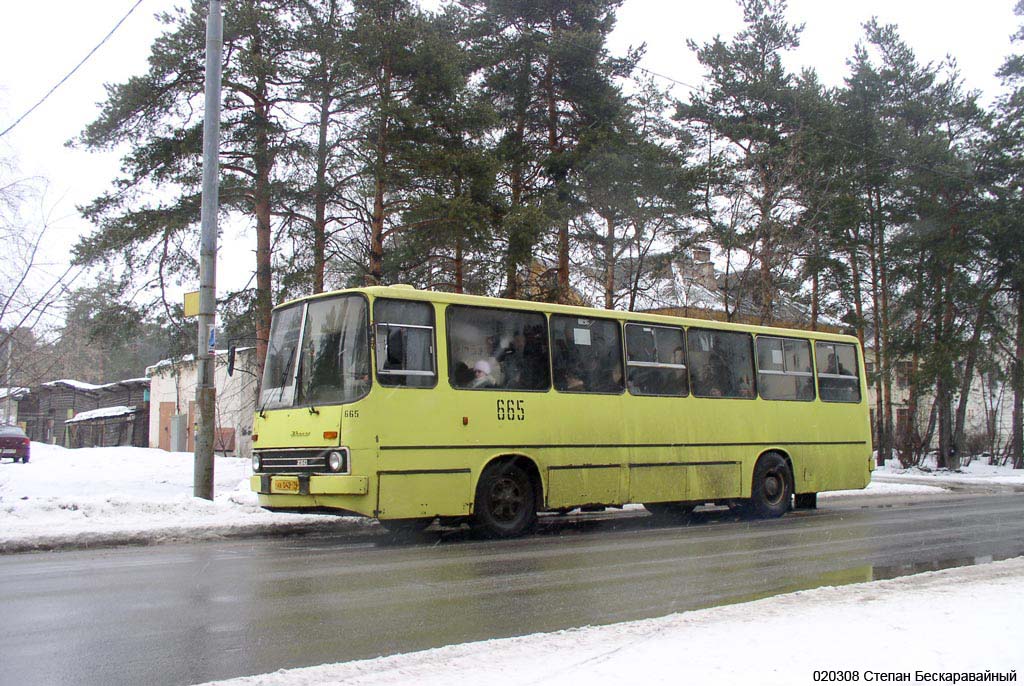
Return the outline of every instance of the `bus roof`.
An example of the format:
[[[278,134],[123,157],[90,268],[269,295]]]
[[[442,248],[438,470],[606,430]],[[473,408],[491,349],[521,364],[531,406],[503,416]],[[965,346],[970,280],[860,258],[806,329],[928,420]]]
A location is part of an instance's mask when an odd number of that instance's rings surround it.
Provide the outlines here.
[[[696,327],[747,332],[760,334],[842,341],[857,341],[856,337],[850,335],[804,329],[745,324],[698,318],[595,308],[485,296],[470,295],[418,289],[409,285],[401,285],[361,287],[331,291],[286,301],[276,306],[275,310],[299,303],[346,294],[363,294],[371,296],[483,307],[502,308],[576,316],[582,318],[602,318],[641,323],[683,325]]]

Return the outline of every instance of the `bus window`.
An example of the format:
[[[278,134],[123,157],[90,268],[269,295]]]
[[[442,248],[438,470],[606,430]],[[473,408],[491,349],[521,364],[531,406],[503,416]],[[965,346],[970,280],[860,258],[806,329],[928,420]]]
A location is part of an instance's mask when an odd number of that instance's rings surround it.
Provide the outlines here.
[[[804,340],[761,336],[756,339],[758,372],[758,389],[762,398],[773,400],[791,400],[808,401],[813,400],[815,395],[809,342]]]
[[[687,332],[687,358],[693,396],[754,399],[754,368],[751,336],[744,333],[690,328]]]
[[[307,405],[352,402],[369,392],[369,351],[367,340],[366,302],[362,297],[344,296],[314,300],[308,304],[299,369],[299,384],[296,405]]]
[[[297,359],[304,311],[304,305],[298,304],[275,312],[272,322],[266,361],[261,385],[260,406],[264,409],[273,409],[292,406],[294,398],[295,364]]]
[[[621,337],[619,324],[615,321],[559,315],[551,315],[551,336],[552,362],[555,388],[561,392],[603,393],[620,394],[624,389]]]
[[[452,305],[447,309],[449,364],[449,379],[453,388],[468,389],[547,390],[550,386],[546,320],[544,314]]]
[[[860,402],[860,387],[856,351],[854,345],[826,342],[817,342],[815,350],[818,377],[819,393],[822,401],[841,402]]]
[[[684,396],[688,394],[688,383],[685,360],[684,334],[682,329],[674,327],[633,324],[626,324],[625,329],[627,360],[627,386],[632,395],[646,395]]]
[[[436,369],[434,349],[433,307],[427,303],[400,300],[378,299],[374,305],[374,318],[376,325],[376,349],[378,382],[385,386],[432,387],[436,384]]]

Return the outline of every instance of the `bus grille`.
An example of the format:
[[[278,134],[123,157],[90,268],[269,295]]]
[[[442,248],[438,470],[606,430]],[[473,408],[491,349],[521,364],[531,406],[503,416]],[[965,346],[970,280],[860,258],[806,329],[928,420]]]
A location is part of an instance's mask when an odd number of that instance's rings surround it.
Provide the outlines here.
[[[262,451],[255,451],[260,459],[260,468],[258,473],[315,473],[328,471],[327,466],[327,456],[331,449],[317,450]]]

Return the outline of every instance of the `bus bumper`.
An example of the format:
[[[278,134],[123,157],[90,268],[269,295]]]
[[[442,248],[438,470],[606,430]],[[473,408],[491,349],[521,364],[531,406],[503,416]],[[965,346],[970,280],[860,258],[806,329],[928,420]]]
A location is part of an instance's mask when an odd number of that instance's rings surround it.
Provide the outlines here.
[[[261,495],[348,495],[359,496],[366,495],[368,491],[368,477],[347,475],[267,475],[253,474],[250,480],[250,486],[253,491]]]

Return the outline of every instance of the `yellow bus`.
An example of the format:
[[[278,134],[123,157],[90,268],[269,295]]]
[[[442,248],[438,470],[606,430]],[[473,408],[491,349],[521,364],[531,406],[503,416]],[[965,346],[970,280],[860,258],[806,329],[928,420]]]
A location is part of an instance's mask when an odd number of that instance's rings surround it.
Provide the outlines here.
[[[656,516],[684,517],[700,504],[715,503],[739,507],[758,517],[778,517],[793,507],[814,507],[818,491],[865,488],[873,463],[863,358],[856,339],[849,336],[416,290],[408,285],[341,290],[288,302],[275,308],[254,429],[253,488],[262,507],[272,511],[329,512],[373,516],[390,529],[415,530],[436,520],[467,521],[490,537],[518,536],[536,524],[538,512],[642,504]]]

